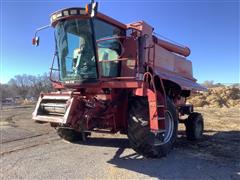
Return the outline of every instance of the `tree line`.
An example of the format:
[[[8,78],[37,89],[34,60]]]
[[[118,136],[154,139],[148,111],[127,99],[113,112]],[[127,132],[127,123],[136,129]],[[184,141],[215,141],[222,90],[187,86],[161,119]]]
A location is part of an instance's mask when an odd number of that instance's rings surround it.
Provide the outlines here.
[[[4,84],[0,84],[0,99],[19,97],[24,99],[28,97],[32,97],[37,98],[41,92],[49,92],[53,91],[53,89],[47,73],[42,74],[44,75],[36,75],[38,76],[24,74],[22,75],[17,75],[8,82],[9,83]],[[209,88],[214,87],[225,86],[222,84],[218,83],[214,83],[214,81],[205,81],[202,85]],[[239,86],[239,82],[232,86],[240,87]]]
[[[42,74],[44,75],[36,75],[38,76],[24,74],[22,75],[17,75],[13,78],[7,83],[5,84],[0,84],[1,99],[3,99],[12,97],[19,97],[24,99],[28,97],[32,97],[37,98],[41,92],[49,92],[53,90],[52,88],[51,81],[50,81],[47,73]]]

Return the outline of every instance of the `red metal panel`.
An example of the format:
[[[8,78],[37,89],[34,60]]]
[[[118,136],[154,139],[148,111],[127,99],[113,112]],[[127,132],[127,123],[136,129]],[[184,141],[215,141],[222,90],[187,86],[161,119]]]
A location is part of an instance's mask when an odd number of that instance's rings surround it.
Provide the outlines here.
[[[106,78],[105,81],[107,82],[101,82],[85,84],[80,84],[82,85],[76,84],[64,84],[65,88],[71,88],[75,89],[82,88],[130,88],[128,89],[136,88],[140,88],[142,84],[142,82],[141,81],[133,80],[122,80],[116,81],[115,78]],[[128,77],[131,78],[133,77]]]
[[[189,79],[179,75],[176,73],[172,73],[172,72],[161,69],[156,72],[155,73],[160,77],[163,79],[172,81],[179,85],[183,90],[187,90],[200,91],[206,91],[207,89],[199,84],[198,83],[197,84],[195,79]]]
[[[158,121],[157,103],[156,95],[152,90],[148,89],[147,91],[149,107],[149,115],[150,129],[155,131],[159,130]]]

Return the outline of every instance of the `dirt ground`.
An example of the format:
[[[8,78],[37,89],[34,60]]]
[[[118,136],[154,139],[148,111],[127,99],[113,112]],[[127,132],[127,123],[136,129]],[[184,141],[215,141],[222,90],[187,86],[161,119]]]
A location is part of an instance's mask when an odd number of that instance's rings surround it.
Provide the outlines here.
[[[20,106],[16,107],[4,107],[1,111],[0,131],[1,137],[1,157],[0,161],[1,175],[1,179],[64,179],[69,178],[71,179],[88,178],[129,179],[149,178],[176,179],[240,179],[240,108],[196,108],[195,111],[202,113],[205,120],[205,130],[203,139],[197,142],[191,142],[186,139],[184,129],[184,125],[179,125],[179,133],[177,141],[171,153],[166,157],[159,159],[146,159],[138,155],[130,148],[126,136],[118,134],[114,135],[98,134],[92,134],[88,141],[72,144],[62,140],[56,135],[55,130],[47,124],[36,124],[31,119],[31,114],[33,110],[33,106]]]

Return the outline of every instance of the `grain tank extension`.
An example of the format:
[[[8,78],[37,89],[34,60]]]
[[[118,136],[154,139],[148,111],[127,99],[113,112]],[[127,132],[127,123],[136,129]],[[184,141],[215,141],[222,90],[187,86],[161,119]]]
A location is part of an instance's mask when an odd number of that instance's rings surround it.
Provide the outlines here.
[[[55,92],[42,94],[40,96],[33,114],[33,119],[40,123],[47,122],[57,129],[57,133],[66,140],[73,141],[87,140],[91,132],[112,133],[119,133],[127,134],[130,144],[135,151],[146,157],[161,157],[166,155],[171,149],[177,137],[178,123],[185,123],[187,139],[194,140],[201,138],[203,131],[203,119],[201,114],[193,111],[193,106],[186,103],[186,98],[190,96],[192,91],[201,91],[206,89],[197,84],[193,76],[192,69],[192,63],[186,58],[190,53],[190,49],[166,41],[155,36],[152,27],[142,20],[128,24],[124,24],[97,11],[97,3],[92,2],[84,8],[75,7],[59,10],[51,15],[51,26],[54,30],[56,47],[51,69],[50,76]],[[35,36],[33,40],[34,45],[39,45],[39,37]]]

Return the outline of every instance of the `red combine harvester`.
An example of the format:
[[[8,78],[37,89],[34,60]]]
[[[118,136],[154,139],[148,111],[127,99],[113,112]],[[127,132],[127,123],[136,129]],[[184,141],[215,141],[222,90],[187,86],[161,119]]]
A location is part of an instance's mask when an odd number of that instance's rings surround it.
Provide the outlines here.
[[[185,58],[190,55],[190,49],[163,40],[154,35],[154,28],[143,21],[136,22],[129,24],[124,24],[97,11],[97,3],[92,2],[84,8],[69,8],[57,11],[51,15],[51,25],[55,30],[56,49],[52,64],[50,77],[56,92],[41,94],[33,114],[33,119],[38,123],[48,122],[57,129],[58,134],[63,138],[70,141],[85,140],[91,132],[114,133],[120,132],[127,135],[131,146],[137,152],[146,157],[161,157],[166,155],[171,149],[177,137],[178,129],[178,123],[185,123],[187,138],[193,140],[199,139],[203,132],[203,119],[200,113],[193,112],[193,106],[186,104],[186,98],[190,96],[192,91],[201,91],[206,89],[197,83],[192,74],[192,63]],[[46,27],[38,29],[32,43],[37,46],[40,38],[36,36],[38,31]]]

